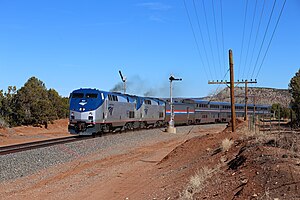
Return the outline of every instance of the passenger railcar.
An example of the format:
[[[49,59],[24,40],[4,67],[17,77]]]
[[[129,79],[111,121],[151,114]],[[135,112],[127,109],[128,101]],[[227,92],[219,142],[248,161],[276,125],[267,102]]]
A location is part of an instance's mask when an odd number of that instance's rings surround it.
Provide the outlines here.
[[[178,100],[177,98],[177,102],[181,102],[184,104],[188,102],[189,104],[193,104],[194,106],[194,119],[193,123],[198,124],[213,123],[226,122],[230,122],[231,118],[231,104],[228,102],[216,102],[204,100],[192,99],[184,99]],[[250,104],[247,106],[248,110],[248,115],[253,115],[254,112],[259,115],[266,114],[270,113],[270,110],[271,106],[267,105],[258,105]],[[245,111],[245,105],[243,104],[235,104],[235,109],[236,117],[244,117]],[[176,104],[175,102],[174,106],[176,111],[176,107],[178,103]],[[175,117],[176,119],[176,114]],[[175,123],[176,125],[176,120]]]
[[[175,125],[181,124],[185,124],[189,125],[190,124],[194,124],[195,120],[195,105],[191,102],[174,102],[173,105],[174,115],[174,119]],[[169,101],[166,105],[166,120],[165,118],[166,123],[170,121],[171,111],[170,105]]]

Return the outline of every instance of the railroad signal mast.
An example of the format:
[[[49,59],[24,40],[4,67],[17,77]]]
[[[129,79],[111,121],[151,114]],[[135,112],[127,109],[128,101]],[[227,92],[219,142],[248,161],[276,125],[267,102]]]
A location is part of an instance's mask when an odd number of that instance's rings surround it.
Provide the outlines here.
[[[127,80],[125,76],[123,77],[122,73],[119,69],[119,72],[121,79],[123,83],[123,89],[124,95],[126,92],[126,82]]]
[[[230,76],[230,80],[229,82],[221,80],[222,81],[208,81],[208,84],[224,84],[228,85],[228,83],[230,88],[231,106],[231,118],[232,128],[232,132],[235,132],[236,122],[235,104],[234,91],[234,84],[245,84],[245,113],[244,120],[247,120],[247,116],[248,110],[247,112],[248,96],[248,84],[251,83],[257,83],[256,78],[254,82],[251,78],[251,81],[245,80],[235,82],[234,79],[233,60],[232,50],[230,48],[229,53],[229,64]]]
[[[182,81],[182,79],[180,78],[174,78],[174,77],[172,74],[169,78],[170,84],[170,118],[169,125],[167,129],[167,132],[172,133],[176,133],[176,130],[174,122],[174,117],[175,117],[173,104],[172,89],[172,82],[175,81]]]

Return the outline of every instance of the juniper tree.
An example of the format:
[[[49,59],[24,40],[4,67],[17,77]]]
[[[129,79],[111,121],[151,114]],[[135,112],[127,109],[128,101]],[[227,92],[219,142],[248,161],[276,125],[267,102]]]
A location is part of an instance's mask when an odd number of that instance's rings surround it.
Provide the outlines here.
[[[291,105],[291,107],[294,112],[296,116],[296,123],[299,127],[300,123],[300,69],[296,72],[295,76],[290,80],[289,87],[289,91],[292,96]]]

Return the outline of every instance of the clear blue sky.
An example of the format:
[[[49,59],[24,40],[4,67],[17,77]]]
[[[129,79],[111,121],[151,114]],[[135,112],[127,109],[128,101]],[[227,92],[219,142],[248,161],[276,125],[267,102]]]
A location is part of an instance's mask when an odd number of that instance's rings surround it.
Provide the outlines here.
[[[206,12],[204,12],[202,0],[195,0],[200,27],[203,34],[203,43],[202,41],[192,0],[185,0],[199,48],[199,53],[183,0],[159,0],[155,1],[133,0],[112,0],[108,1],[90,0],[83,1],[75,0],[0,0],[0,66],[1,72],[0,89],[6,90],[9,85],[14,85],[20,88],[31,76],[35,76],[44,82],[47,88],[54,88],[63,96],[68,96],[72,90],[83,87],[98,88],[104,90],[110,90],[121,81],[117,70],[121,70],[128,80],[128,92],[141,95],[147,92],[160,97],[168,96],[168,78],[171,74],[184,80],[175,84],[175,96],[194,97],[205,96],[215,90],[218,86],[206,84],[208,80],[223,79],[228,65],[228,50],[232,48],[234,58],[236,79],[255,78],[279,14],[283,0],[277,0],[276,4],[254,76],[251,76],[273,5],[273,1],[266,0],[262,21],[258,34],[257,44],[254,49],[254,42],[259,22],[259,18],[263,5],[263,0],[258,0],[251,38],[250,37],[253,16],[256,0],[249,0],[245,22],[246,0],[222,0],[223,26],[223,41],[222,39],[221,8],[219,0],[214,0],[216,31],[213,18],[212,1],[204,0]],[[291,78],[300,67],[300,0],[287,0],[286,5],[266,58],[257,77],[259,83],[255,86],[279,88],[287,88]],[[249,63],[253,51],[253,66]],[[205,22],[205,13],[207,18],[207,27]],[[210,39],[208,35],[208,29],[210,33]]]

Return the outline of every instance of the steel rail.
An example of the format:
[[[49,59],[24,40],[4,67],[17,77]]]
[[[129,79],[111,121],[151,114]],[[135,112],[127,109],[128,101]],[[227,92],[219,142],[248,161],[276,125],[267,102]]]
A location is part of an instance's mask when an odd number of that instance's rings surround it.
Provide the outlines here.
[[[0,149],[0,155],[5,155],[18,152],[25,151],[33,149],[41,148],[55,145],[60,144],[68,143],[90,138],[91,137],[85,137],[71,136],[69,137],[57,138],[53,139],[37,141],[25,143],[18,144],[5,146],[1,146]]]

